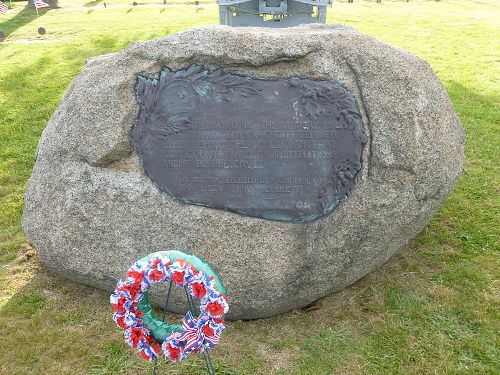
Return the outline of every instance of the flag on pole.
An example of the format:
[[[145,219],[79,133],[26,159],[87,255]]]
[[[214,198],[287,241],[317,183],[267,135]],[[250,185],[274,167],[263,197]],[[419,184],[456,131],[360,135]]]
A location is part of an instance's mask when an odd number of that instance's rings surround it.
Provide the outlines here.
[[[50,5],[41,0],[34,0],[34,4],[36,9],[38,10],[38,9],[50,7]]]
[[[8,11],[8,7],[1,1],[0,2],[0,14],[4,14]]]

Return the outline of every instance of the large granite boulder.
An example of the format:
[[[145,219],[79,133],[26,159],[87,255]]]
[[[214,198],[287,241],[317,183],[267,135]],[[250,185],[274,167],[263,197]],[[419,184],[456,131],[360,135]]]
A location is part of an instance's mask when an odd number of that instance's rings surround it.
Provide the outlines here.
[[[151,252],[173,248],[184,249],[208,261],[220,275],[229,293],[231,319],[249,319],[269,316],[304,306],[319,298],[348,286],[385,262],[426,225],[459,177],[463,162],[464,132],[445,90],[428,64],[414,55],[342,26],[314,25],[285,29],[238,28],[214,26],[193,29],[153,41],[131,44],[125,51],[90,59],[81,73],[72,83],[45,130],[39,144],[36,163],[25,194],[24,231],[48,266],[75,281],[112,291],[116,281],[134,261]],[[181,202],[160,191],[140,166],[131,133],[139,108],[134,93],[138,75],[157,76],[161,68],[183,69],[194,63],[257,78],[301,77],[316,80],[338,80],[358,98],[357,104],[368,141],[363,149],[363,166],[349,197],[329,215],[310,223],[292,223],[268,220]],[[171,307],[176,312],[187,311],[186,303],[178,293]]]

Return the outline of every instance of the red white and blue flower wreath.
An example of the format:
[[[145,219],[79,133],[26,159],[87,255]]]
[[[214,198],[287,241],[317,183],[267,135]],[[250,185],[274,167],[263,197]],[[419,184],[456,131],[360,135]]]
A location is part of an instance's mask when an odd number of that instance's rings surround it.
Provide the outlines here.
[[[208,265],[195,256],[185,254],[179,251],[163,251],[151,254],[133,264],[129,269],[125,277],[118,281],[115,292],[110,296],[110,301],[114,308],[113,319],[118,326],[124,330],[125,342],[133,348],[138,350],[142,358],[150,361],[157,360],[162,350],[167,359],[173,362],[181,361],[192,353],[198,353],[214,348],[219,341],[222,332],[225,327],[223,316],[228,310],[228,306],[225,296],[225,290],[217,275]],[[176,325],[164,322],[155,317],[148,301],[148,290],[153,284],[170,282],[176,286],[185,288],[192,297],[200,299],[200,315],[194,318],[190,311],[184,317],[182,325]]]

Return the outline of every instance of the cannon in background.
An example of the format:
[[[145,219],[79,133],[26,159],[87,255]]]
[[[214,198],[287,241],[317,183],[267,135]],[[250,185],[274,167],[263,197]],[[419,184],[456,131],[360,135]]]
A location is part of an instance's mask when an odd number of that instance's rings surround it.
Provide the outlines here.
[[[296,26],[300,24],[315,23],[326,23],[327,6],[332,0],[218,0],[220,21],[221,25],[238,26],[281,27],[287,27]]]

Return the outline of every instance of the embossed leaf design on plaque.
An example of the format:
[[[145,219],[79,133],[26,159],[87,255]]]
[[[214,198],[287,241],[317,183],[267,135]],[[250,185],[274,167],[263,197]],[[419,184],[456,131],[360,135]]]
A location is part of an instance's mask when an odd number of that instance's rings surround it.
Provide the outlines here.
[[[139,105],[137,120],[132,132],[136,148],[143,168],[162,191],[183,202],[232,211],[251,216],[274,220],[297,222],[313,221],[331,213],[337,205],[349,195],[362,164],[362,148],[367,139],[363,131],[361,115],[357,109],[354,96],[337,81],[319,81],[297,78],[270,80],[256,79],[219,70],[209,71],[198,65],[193,65],[184,70],[174,71],[165,67],[160,73],[159,78],[137,77],[136,94]]]

